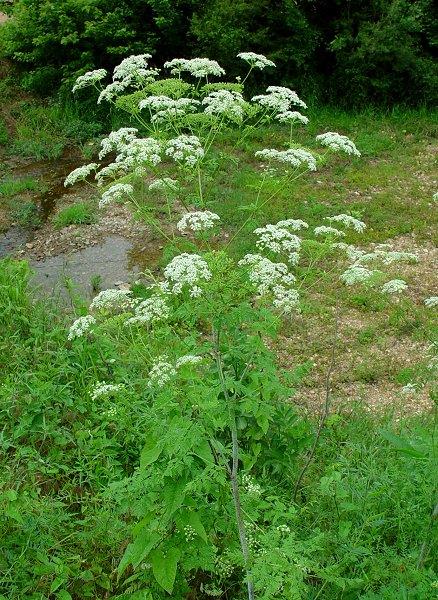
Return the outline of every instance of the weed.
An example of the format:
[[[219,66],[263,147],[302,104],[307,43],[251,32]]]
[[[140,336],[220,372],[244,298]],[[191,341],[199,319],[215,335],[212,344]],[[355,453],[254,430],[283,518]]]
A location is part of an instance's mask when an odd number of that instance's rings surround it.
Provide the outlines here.
[[[90,203],[81,202],[83,203],[77,203],[66,207],[60,210],[55,216],[53,220],[54,226],[58,229],[74,224],[77,225],[93,224],[96,220],[95,209]]]

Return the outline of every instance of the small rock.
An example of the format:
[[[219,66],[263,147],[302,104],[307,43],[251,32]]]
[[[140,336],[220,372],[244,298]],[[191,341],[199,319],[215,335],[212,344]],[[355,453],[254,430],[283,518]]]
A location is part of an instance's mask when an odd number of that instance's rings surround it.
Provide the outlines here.
[[[26,248],[31,249],[34,247],[34,244],[30,243],[27,243],[25,244]]]
[[[118,287],[120,286],[123,286],[124,284],[124,282],[122,281],[117,281],[113,284]]]

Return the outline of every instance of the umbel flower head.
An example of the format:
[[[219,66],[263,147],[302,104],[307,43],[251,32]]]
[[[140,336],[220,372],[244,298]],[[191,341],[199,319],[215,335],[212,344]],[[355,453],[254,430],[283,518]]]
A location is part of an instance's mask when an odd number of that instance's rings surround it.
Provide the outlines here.
[[[395,279],[387,282],[382,286],[381,291],[388,294],[397,294],[401,293],[407,289],[407,283],[403,280],[399,279]]]
[[[254,232],[258,237],[256,245],[260,250],[269,250],[275,253],[283,253],[287,255],[294,254],[301,248],[301,239],[297,236],[289,231],[288,228],[287,221],[283,221],[273,225],[274,224],[269,224],[264,227],[255,229]],[[282,223],[286,223],[286,225],[282,225]]]
[[[262,70],[266,67],[276,67],[276,64],[272,61],[268,59],[263,55],[252,52],[242,52],[237,55],[237,57],[248,63],[252,67],[258,68]]]
[[[72,89],[73,93],[88,86],[93,85],[105,78],[108,72],[104,69],[98,69],[96,70],[89,71],[84,74],[78,77]]]
[[[177,224],[177,229],[182,232],[189,230],[196,232],[207,230],[213,228],[221,218],[217,214],[210,211],[194,211],[184,214],[183,216]]]
[[[316,140],[320,142],[322,145],[327,147],[335,151],[342,151],[350,155],[361,156],[361,154],[358,150],[353,142],[346,136],[341,135],[335,132],[328,132],[316,136]]]
[[[129,310],[132,306],[131,292],[128,290],[108,289],[102,291],[97,295],[96,295],[91,303],[90,308],[91,311],[100,312],[111,312],[123,310]]]
[[[210,93],[208,96],[203,99],[202,104],[206,106],[204,112],[207,114],[214,115],[214,114],[226,116],[240,122],[244,115],[244,108],[246,103],[242,95],[238,91],[219,90]]]
[[[91,164],[84,165],[72,171],[66,178],[64,182],[64,186],[66,187],[74,184],[78,181],[82,181],[86,179],[91,173],[97,169],[99,165],[96,163],[89,163]]]
[[[277,114],[275,118],[282,123],[294,123],[298,122],[304,124],[304,125],[308,124],[309,120],[308,118],[297,111],[287,111]]]
[[[297,148],[285,150],[284,151],[273,149],[265,149],[256,151],[255,156],[271,162],[277,162],[287,166],[290,166],[296,168],[304,164],[309,170],[314,171],[316,170],[316,159],[311,153],[305,150]]]
[[[307,108],[307,106],[298,96],[296,92],[286,87],[276,86],[269,86],[267,89],[267,94],[258,95],[253,97],[252,101],[257,103],[266,108],[276,113],[287,113],[293,105],[301,106],[303,108]]]
[[[161,284],[161,289],[165,292],[176,294],[181,293],[184,289],[188,289],[190,296],[197,297],[203,293],[198,284],[202,282],[206,282],[210,280],[212,275],[207,263],[202,257],[196,254],[183,253],[173,258],[164,270],[165,283]]]
[[[122,60],[120,64],[115,67],[113,74],[113,80],[115,81],[126,80],[127,78],[140,77],[147,77],[151,74],[148,68],[148,61],[152,56],[149,54],[140,54],[138,55],[132,55]]]
[[[168,318],[170,314],[170,309],[164,297],[159,294],[154,294],[149,298],[137,304],[134,311],[135,316],[130,318],[126,321],[126,324],[151,324]]]
[[[163,177],[165,178],[158,179],[149,184],[148,189],[151,191],[177,192],[179,190],[179,186],[178,181],[168,177]]]
[[[165,154],[177,162],[185,165],[191,167],[195,166],[204,156],[204,152],[199,139],[197,136],[183,134],[167,142],[166,147]]]
[[[73,340],[73,339],[82,337],[85,333],[89,331],[92,325],[96,324],[96,319],[91,315],[85,315],[87,316],[80,317],[74,321],[69,330],[68,340]]]
[[[209,77],[210,75],[219,77],[225,74],[224,70],[216,61],[205,58],[183,59],[180,58],[165,62],[164,67],[169,69],[173,75],[179,75],[183,72],[187,72],[191,75],[197,78]]]
[[[115,184],[103,193],[101,198],[99,202],[99,208],[102,208],[112,202],[121,198],[125,195],[129,195],[133,193],[133,186],[129,184],[120,184]]]
[[[114,151],[119,153],[123,151],[127,145],[135,139],[139,129],[128,127],[123,127],[115,131],[111,132],[108,136],[101,141],[101,150],[99,154],[99,159],[102,160],[105,156]]]
[[[97,382],[91,391],[90,396],[93,401],[99,398],[108,397],[114,395],[118,392],[124,389],[123,384],[109,384],[103,381],[103,382]]]

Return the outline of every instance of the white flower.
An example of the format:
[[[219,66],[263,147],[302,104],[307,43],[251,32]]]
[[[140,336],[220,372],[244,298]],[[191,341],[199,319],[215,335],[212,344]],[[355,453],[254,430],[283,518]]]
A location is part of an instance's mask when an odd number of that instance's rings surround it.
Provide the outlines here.
[[[148,69],[148,61],[152,56],[149,54],[141,54],[139,55],[132,55],[122,60],[120,64],[115,67],[113,75],[113,80],[123,80],[127,78],[143,77],[147,77],[151,74],[151,70]]]
[[[177,192],[179,189],[179,185],[177,181],[173,179],[168,177],[163,177],[165,178],[155,180],[147,187],[151,191],[155,191],[157,190],[162,191]]]
[[[69,330],[68,340],[70,340],[81,337],[92,327],[96,322],[95,318],[91,315],[87,315],[83,317],[80,317],[74,321]]]
[[[310,226],[307,223],[300,219],[285,219],[287,220],[282,220],[277,223],[276,226],[284,228],[288,228],[294,231],[297,231],[301,229],[306,229]]]
[[[256,151],[255,156],[270,161],[274,161],[294,167],[298,167],[305,164],[309,170],[313,171],[316,170],[316,158],[309,152],[302,149],[290,149],[282,151],[274,149],[262,149],[264,150]]]
[[[184,214],[183,216],[177,224],[177,229],[182,232],[186,231],[188,229],[196,232],[213,228],[220,219],[218,215],[209,211],[195,211]]]
[[[203,158],[204,152],[199,139],[197,136],[183,134],[167,142],[165,153],[177,162],[185,164],[187,166],[193,167]]]
[[[394,262],[401,262],[414,263],[418,262],[418,256],[413,253],[408,252],[394,251],[390,251],[386,252],[377,250],[376,253],[377,255],[382,257],[383,263],[388,265]]]
[[[409,383],[404,386],[403,386],[402,390],[401,390],[403,394],[407,395],[415,393],[417,390],[417,389],[416,385],[412,383]]]
[[[101,150],[99,154],[99,158],[100,160],[111,152],[115,151],[120,152],[124,150],[127,145],[135,139],[139,129],[127,127],[123,127],[115,131],[111,132],[108,136],[101,141]]]
[[[76,183],[76,182],[80,180],[85,180],[89,176],[91,172],[96,170],[100,166],[96,163],[89,163],[91,164],[84,165],[72,171],[66,178],[64,182],[64,186],[72,185]]]
[[[156,387],[162,387],[171,380],[175,376],[177,372],[175,368],[169,361],[168,357],[165,355],[156,358],[153,363],[149,373],[149,380],[147,384],[149,388]]]
[[[104,100],[110,102],[118,95],[126,89],[131,83],[129,79],[120,81],[116,81],[109,84],[102,90],[97,100],[97,104],[100,104]]]
[[[258,68],[262,70],[266,67],[276,67],[276,64],[272,61],[268,59],[263,55],[251,52],[241,52],[236,56],[246,62],[252,67]]]
[[[320,142],[323,146],[326,146],[335,151],[343,151],[350,155],[361,156],[361,153],[357,149],[354,143],[347,137],[339,134],[335,132],[328,132],[316,136],[316,140]]]
[[[142,168],[148,165],[155,166],[161,162],[161,157],[162,147],[160,142],[154,138],[149,137],[147,138],[134,139],[126,145],[123,148],[116,158],[116,163],[122,164],[124,168],[129,169]]]
[[[299,237],[289,231],[285,226],[281,227],[280,223],[274,224],[269,224],[264,227],[255,229],[254,232],[258,237],[256,245],[260,250],[270,250],[276,253],[292,254],[301,248],[301,241]]]
[[[242,476],[242,487],[247,494],[258,497],[262,495],[262,489],[260,485],[254,482],[253,478],[245,472]]]
[[[398,279],[394,279],[387,282],[382,286],[381,290],[383,293],[394,294],[401,293],[407,289],[407,283],[403,280]]]
[[[104,167],[96,174],[95,178],[97,181],[99,186],[102,186],[105,178],[110,178],[120,174],[121,173],[126,172],[126,167],[121,163],[114,162]]]
[[[177,359],[175,364],[177,369],[185,365],[194,365],[198,364],[203,361],[203,357],[202,356],[192,355],[184,355]]]
[[[164,272],[165,282],[162,286],[163,291],[178,294],[182,292],[184,287],[187,286],[192,296],[197,297],[202,291],[197,284],[202,281],[210,281],[212,274],[205,260],[196,254],[184,253],[173,258],[171,262],[165,267]]]
[[[204,113],[209,114],[215,114],[227,116],[238,121],[242,120],[244,113],[244,107],[246,103],[243,97],[238,91],[219,90],[210,93],[209,95],[202,100],[202,104],[206,106]]]
[[[174,59],[165,63],[164,67],[170,69],[173,75],[178,75],[184,72],[188,72],[193,76],[198,78],[207,77],[211,75],[220,77],[225,74],[224,70],[216,61],[205,58],[196,58],[192,59]]]
[[[425,306],[429,308],[432,308],[438,306],[438,296],[433,296],[426,298],[424,301]]]
[[[294,311],[298,307],[299,303],[299,292],[295,289],[288,289],[281,285],[277,285],[279,286],[274,286],[273,291],[274,296],[273,301],[273,305],[278,309],[285,313],[289,313]]]
[[[104,69],[96,69],[98,70],[89,71],[82,75],[77,78],[75,84],[72,89],[73,93],[90,85],[93,85],[107,76],[107,71]]]
[[[279,120],[282,123],[290,123],[299,122],[303,124],[308,124],[309,120],[307,117],[296,111],[287,111],[277,114],[275,118]]]
[[[346,236],[344,232],[332,227],[328,226],[319,226],[314,228],[314,235],[317,236],[323,235],[326,236],[335,236],[339,237]]]
[[[372,271],[361,265],[357,264],[355,265],[351,265],[339,278],[347,285],[353,285],[357,283],[361,283],[369,279],[373,275],[373,271]]]
[[[104,382],[98,382],[93,388],[90,394],[93,401],[99,398],[103,397],[107,397],[121,391],[125,387],[121,384],[108,384]]]
[[[438,201],[438,192],[435,192],[432,197],[434,201]]]
[[[277,113],[287,113],[292,105],[297,105],[307,109],[307,106],[298,96],[295,91],[289,89],[289,88],[277,86],[269,86],[267,89],[267,94],[253,96],[252,101],[256,102],[262,106]]]
[[[170,309],[165,299],[162,295],[155,294],[136,305],[134,312],[136,316],[129,318],[126,322],[126,324],[148,324],[157,322],[168,318],[170,314]]]
[[[119,183],[112,186],[102,194],[102,196],[99,202],[99,208],[102,208],[108,204],[114,201],[120,199],[124,195],[129,195],[133,193],[133,186],[129,184],[123,184]]]
[[[336,222],[341,223],[347,227],[352,227],[356,231],[360,233],[364,231],[366,227],[365,223],[349,215],[345,214],[340,214],[330,217],[326,217],[326,221],[327,220],[331,222]]]
[[[101,291],[97,296],[95,296],[90,306],[90,310],[101,311],[126,310],[132,307],[131,292],[128,290],[109,289]]]
[[[140,110],[147,108],[149,109],[151,113],[155,113],[150,120],[158,123],[181,117],[188,113],[196,110],[196,106],[200,104],[200,102],[194,99],[186,98],[173,99],[164,95],[160,96],[150,96],[147,98],[140,101],[139,106]]]

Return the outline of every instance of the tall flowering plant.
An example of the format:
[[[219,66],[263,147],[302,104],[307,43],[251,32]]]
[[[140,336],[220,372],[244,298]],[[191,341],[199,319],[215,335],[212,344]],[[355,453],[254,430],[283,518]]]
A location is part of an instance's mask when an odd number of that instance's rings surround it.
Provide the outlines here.
[[[103,167],[96,162],[76,170],[65,180],[67,185],[94,175],[101,192],[100,206],[107,211],[112,202],[125,200],[140,210],[147,201],[153,208],[157,194],[165,198],[166,218],[149,220],[171,244],[173,257],[159,276],[149,273],[147,284],[133,291],[105,290],[92,301],[89,314],[73,322],[68,336],[72,343],[92,343],[95,336],[118,336],[142,348],[141,389],[135,379],[99,381],[90,392],[93,399],[111,403],[105,418],[117,420],[117,397],[141,398],[141,417],[145,434],[137,469],[112,486],[109,494],[132,529],[132,537],[117,568],[117,577],[127,592],[141,589],[153,599],[165,593],[184,599],[190,586],[209,596],[222,596],[227,589],[233,598],[306,598],[308,574],[318,569],[314,556],[318,540],[299,540],[290,494],[278,491],[275,478],[290,478],[295,455],[307,442],[309,433],[288,401],[304,367],[288,373],[280,371],[268,340],[274,338],[285,319],[292,321],[320,282],[314,273],[343,287],[362,285],[396,296],[404,291],[406,282],[386,276],[384,267],[396,261],[415,261],[416,256],[380,248],[368,253],[344,242],[349,230],[360,236],[367,225],[350,214],[334,214],[315,227],[300,219],[290,218],[253,229],[253,252],[234,257],[227,248],[211,249],[211,235],[221,230],[221,217],[210,209],[203,183],[209,168],[208,157],[221,131],[228,128],[238,129],[240,143],[260,122],[275,121],[291,125],[285,149],[261,148],[254,157],[261,161],[259,186],[235,237],[288,181],[316,169],[323,156],[293,144],[293,125],[307,123],[307,118],[292,108],[307,108],[293,90],[270,85],[265,93],[246,100],[243,84],[213,84],[208,79],[225,75],[220,65],[207,59],[175,59],[165,65],[174,78],[158,80],[158,70],[149,68],[147,55],[126,58],[114,71],[113,81],[100,91],[99,100],[124,108],[139,126],[120,128],[102,140],[99,160],[111,154],[115,159]],[[360,156],[353,142],[341,134],[326,131],[317,138],[325,149]],[[248,64],[249,70],[276,66],[264,56],[245,52],[238,57]],[[100,70],[79,77],[76,90],[88,85],[98,86],[107,74]],[[277,184],[264,194],[266,181],[274,175]],[[192,251],[184,251],[188,235]]]

